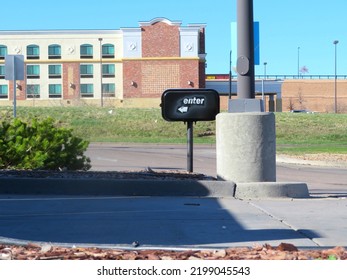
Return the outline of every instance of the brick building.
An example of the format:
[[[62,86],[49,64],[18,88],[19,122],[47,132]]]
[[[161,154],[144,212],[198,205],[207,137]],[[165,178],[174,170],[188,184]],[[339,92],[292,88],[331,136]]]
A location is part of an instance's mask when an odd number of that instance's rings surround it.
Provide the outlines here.
[[[13,96],[13,85],[16,86],[16,95],[18,104],[25,106],[44,106],[77,105],[82,103],[110,106],[147,106],[158,106],[162,92],[169,88],[205,88],[205,24],[190,24],[183,27],[180,21],[173,21],[163,18],[156,18],[150,21],[139,22],[139,27],[133,28],[121,28],[117,30],[72,30],[30,31],[0,31],[0,105],[12,105]],[[5,80],[5,60],[6,54],[20,54],[24,56],[25,62],[25,81],[18,81],[15,85],[10,81]]]

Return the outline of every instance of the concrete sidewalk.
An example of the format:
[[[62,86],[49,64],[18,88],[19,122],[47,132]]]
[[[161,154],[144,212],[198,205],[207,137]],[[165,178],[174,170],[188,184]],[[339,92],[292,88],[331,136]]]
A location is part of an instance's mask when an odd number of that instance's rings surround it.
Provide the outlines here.
[[[134,249],[134,243],[139,248],[221,248],[241,246],[252,246],[266,243],[276,246],[283,242],[291,243],[300,248],[312,248],[342,246],[347,247],[347,197],[327,198],[241,200],[231,197],[158,196],[154,197],[143,196],[125,197],[102,196],[16,195],[0,195],[0,243],[24,244],[28,242],[47,242],[67,246],[82,246],[115,247],[126,249]]]

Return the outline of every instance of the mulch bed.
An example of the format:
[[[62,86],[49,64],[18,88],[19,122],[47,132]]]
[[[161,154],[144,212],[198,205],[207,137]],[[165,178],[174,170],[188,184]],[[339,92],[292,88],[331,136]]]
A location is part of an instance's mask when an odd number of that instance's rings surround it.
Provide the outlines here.
[[[278,246],[274,247],[266,244],[256,246],[252,248],[242,247],[244,248],[232,248],[216,250],[187,250],[183,251],[163,250],[126,250],[112,249],[90,248],[70,248],[53,246],[49,244],[40,245],[40,244],[31,243],[25,246],[0,245],[0,260],[315,260],[319,259],[324,260],[347,260],[347,252],[345,248],[339,247],[323,250],[300,250],[291,244],[282,243]]]
[[[0,178],[39,178],[84,179],[127,179],[150,180],[217,180],[216,178],[202,174],[198,173],[190,173],[186,171],[176,170],[155,171],[149,167],[145,170],[139,171],[56,171],[34,170],[0,170]]]

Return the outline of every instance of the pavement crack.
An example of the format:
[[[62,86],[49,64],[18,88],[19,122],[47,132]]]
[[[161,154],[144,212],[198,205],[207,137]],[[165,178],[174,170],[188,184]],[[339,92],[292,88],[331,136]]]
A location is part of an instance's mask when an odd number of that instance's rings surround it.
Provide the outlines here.
[[[256,208],[271,218],[279,222],[287,227],[292,230],[296,232],[305,238],[310,240],[312,242],[317,246],[320,247],[321,245],[314,240],[314,237],[310,236],[311,235],[305,233],[305,231],[294,227],[290,224],[285,221],[285,220],[278,217],[270,213],[270,212],[256,204],[250,201],[249,200],[248,204]]]

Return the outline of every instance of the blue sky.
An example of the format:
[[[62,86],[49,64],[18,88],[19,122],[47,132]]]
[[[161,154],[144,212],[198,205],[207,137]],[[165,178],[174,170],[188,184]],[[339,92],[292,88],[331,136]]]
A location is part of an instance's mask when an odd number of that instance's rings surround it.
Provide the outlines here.
[[[229,73],[229,54],[231,46],[230,23],[236,20],[236,0],[220,0],[216,1],[196,0],[169,0],[165,1],[151,0],[140,0],[122,1],[114,0],[92,1],[73,1],[62,0],[53,2],[41,0],[31,1],[4,1],[1,5],[2,11],[0,29],[5,30],[74,29],[118,29],[122,27],[138,27],[138,22],[150,20],[156,17],[163,17],[173,20],[180,20],[184,26],[190,23],[207,23],[206,34],[207,73]],[[300,47],[299,60],[299,68],[306,66],[310,75],[334,75],[334,59],[335,47],[332,42],[338,39],[337,52],[338,61],[337,68],[338,74],[347,75],[347,0],[254,0],[254,20],[260,22],[260,66],[256,66],[256,74],[261,75],[265,72],[263,63],[267,62],[266,71],[268,75],[282,74],[296,75],[298,71],[298,47]]]

